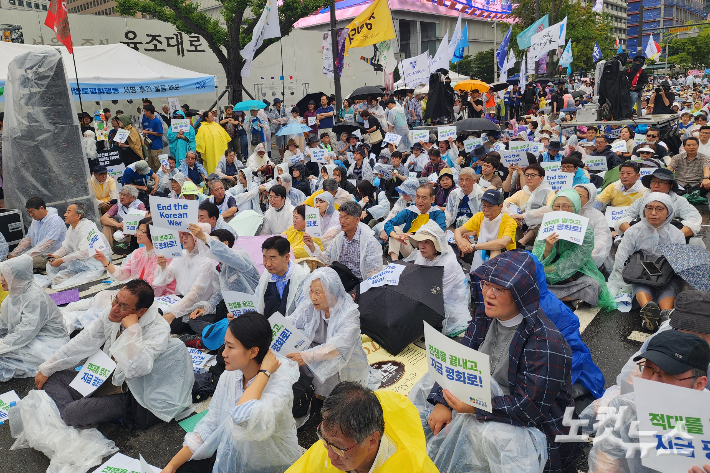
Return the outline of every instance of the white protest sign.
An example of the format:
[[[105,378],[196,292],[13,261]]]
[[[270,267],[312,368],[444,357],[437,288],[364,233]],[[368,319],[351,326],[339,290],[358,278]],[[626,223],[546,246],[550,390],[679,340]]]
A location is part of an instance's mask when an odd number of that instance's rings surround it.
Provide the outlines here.
[[[638,133],[634,135],[634,142],[635,146],[646,142],[646,136],[641,134],[638,134]]]
[[[588,166],[589,170],[593,170],[604,171],[608,170],[607,164],[607,160],[605,156],[586,155],[583,159],[583,162]]]
[[[414,57],[403,59],[398,65],[399,72],[407,87],[411,88],[415,88],[422,84],[428,84],[429,82],[430,71],[429,66],[429,52],[425,51],[424,53]]]
[[[515,204],[511,203],[508,208],[510,213],[517,214],[521,214],[520,208]]]
[[[184,134],[185,133],[189,132],[190,126],[190,121],[187,119],[172,119],[171,124],[171,131],[178,134],[181,130]]]
[[[325,157],[326,155],[326,150],[324,149],[312,149],[311,154],[310,152],[312,162],[324,164],[328,164],[328,163]]]
[[[162,166],[169,169],[169,162],[168,157],[169,159],[169,154],[162,154],[158,156],[158,158]]]
[[[309,235],[314,238],[321,238],[321,218],[319,210],[313,207],[309,206],[305,206],[306,221],[305,232]]]
[[[179,235],[177,230],[162,228],[150,225],[150,230],[151,238],[156,255],[168,258],[182,257],[182,247],[179,239]]]
[[[418,173],[416,172],[409,172],[408,177],[411,178],[416,178],[414,179],[418,178]]]
[[[437,129],[438,137],[438,141],[448,141],[449,138],[456,138],[456,126],[438,126]]]
[[[703,471],[702,466],[709,464],[710,444],[710,393],[706,390],[697,390],[634,377],[633,383],[640,445],[648,447],[648,455],[641,455],[641,462],[644,467],[664,473],[673,473],[691,470],[694,466]]]
[[[489,356],[458,343],[439,332],[424,321],[424,330],[429,370],[429,374],[441,387],[450,391],[457,398],[464,403],[492,413],[490,379],[490,363]]]
[[[550,172],[555,173],[560,172],[561,168],[561,164],[560,160],[555,162],[541,162],[539,163],[542,168],[545,169],[546,173]]]
[[[8,413],[11,407],[12,407],[21,400],[14,390],[10,391],[0,395],[0,424],[1,424],[8,419]]]
[[[438,178],[437,174],[433,173],[427,177],[428,182],[433,183],[431,184],[436,184],[438,180]]]
[[[95,226],[91,228],[86,237],[89,245],[89,253],[92,257],[97,251],[102,252],[106,250],[106,246],[103,242],[103,240],[99,234],[98,230]]]
[[[385,136],[383,140],[386,143],[391,143],[395,146],[397,146],[401,140],[402,136],[397,134],[388,132]]]
[[[360,129],[356,129],[356,130],[352,132],[353,135],[359,137],[357,138],[362,138],[361,130]]]
[[[639,173],[641,178],[647,175],[651,175],[657,168],[641,168],[639,171]]]
[[[611,228],[615,227],[616,222],[622,218],[624,213],[630,206],[623,206],[619,207],[607,206],[606,208],[605,215],[608,225]]]
[[[509,151],[520,151],[527,152],[531,143],[526,141],[512,141],[508,143],[509,147]]]
[[[412,141],[415,143],[424,142],[428,142],[429,138],[429,134],[428,130],[413,130],[411,131],[412,137]]]
[[[253,294],[249,294],[236,291],[222,291],[223,298],[229,312],[235,317],[237,317],[247,312],[256,310],[257,303],[256,302],[257,296]]]
[[[525,151],[502,151],[500,153],[502,162],[505,167],[508,168],[513,165],[516,165],[520,167],[524,167],[527,162],[527,156]]]
[[[131,131],[120,128],[122,129],[118,129],[114,137],[114,141],[120,143],[125,143],[126,140],[130,134],[130,132]]]
[[[284,356],[306,349],[311,345],[312,341],[309,339],[281,314],[278,311],[268,318],[272,331],[272,341],[271,350]]]
[[[391,263],[380,272],[366,280],[360,283],[360,292],[361,294],[373,287],[379,287],[387,284],[392,285],[398,285],[402,273],[406,266],[398,264]]]
[[[528,152],[530,152],[536,155],[543,153],[545,149],[544,143],[529,142]]]
[[[117,190],[119,193],[122,188],[121,178],[125,169],[125,164],[118,164],[111,166],[107,166],[108,176],[110,178],[115,178]]]
[[[316,123],[316,117],[312,116],[307,118],[307,125],[310,127],[314,126]]]
[[[175,111],[177,111],[181,109],[180,103],[178,98],[174,97],[170,97],[169,99],[168,97],[168,104],[171,116]]]
[[[619,152],[626,153],[627,151],[627,146],[625,141],[621,140],[617,140],[612,143],[611,147],[611,151],[615,152]]]
[[[614,300],[617,304],[617,310],[623,313],[629,313],[632,307],[632,297],[631,293],[626,290],[620,290],[618,294],[615,296]]]
[[[478,145],[482,145],[482,139],[480,138],[474,138],[472,139],[468,139],[463,142],[465,152],[468,153],[472,152],[474,148]]]
[[[130,209],[126,214],[123,219],[123,226],[122,233],[129,235],[135,235],[136,231],[138,227],[138,222],[145,217],[146,211],[142,210],[134,209]]]
[[[506,150],[505,145],[504,143],[500,142],[496,142],[491,149],[494,151],[500,152]]]
[[[115,369],[116,363],[107,355],[103,351],[99,350],[87,359],[80,371],[69,386],[76,390],[85,397],[91,395],[96,389],[102,385]]]
[[[299,153],[290,157],[289,158],[289,164],[292,165],[299,163],[304,161],[304,155],[299,152]]]
[[[553,211],[545,214],[541,223],[537,238],[537,240],[543,240],[553,233],[557,233],[559,239],[568,241],[578,244],[582,244],[585,235],[589,220],[588,218],[571,212],[561,211]]]
[[[545,179],[550,186],[553,190],[557,191],[565,189],[571,189],[574,177],[574,173],[556,172],[558,173],[549,172],[551,173],[546,172]]]
[[[193,372],[200,374],[207,372],[207,364],[216,357],[214,355],[210,355],[199,350],[199,349],[187,347],[187,349],[191,357],[193,365]]]
[[[198,212],[199,202],[196,200],[178,200],[150,195],[149,198],[151,213],[154,225],[161,228],[188,231],[188,223],[198,223]]]
[[[161,469],[148,464],[144,459],[141,463],[142,455],[140,459],[136,460],[121,453],[117,453],[109,459],[95,470],[94,473],[161,473]]]
[[[488,181],[482,177],[480,177],[478,182],[479,186],[485,189],[491,186],[491,182]]]
[[[164,313],[169,312],[169,308],[174,304],[180,301],[182,297],[175,295],[163,295],[165,296],[155,297],[154,300],[154,304],[156,304],[158,308],[163,310]]]

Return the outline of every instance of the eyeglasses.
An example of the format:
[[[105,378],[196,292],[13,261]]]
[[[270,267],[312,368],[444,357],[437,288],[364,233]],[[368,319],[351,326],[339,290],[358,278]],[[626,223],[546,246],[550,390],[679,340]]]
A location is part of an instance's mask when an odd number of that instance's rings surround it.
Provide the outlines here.
[[[129,308],[127,304],[123,303],[118,303],[117,298],[115,295],[112,299],[111,303],[112,307],[118,305],[118,307],[121,312],[125,312],[134,310],[136,309],[130,308]]]
[[[495,296],[501,295],[509,291],[509,289],[501,287],[496,286],[492,284],[487,281],[479,281],[479,285],[483,293],[489,290],[492,291]]]
[[[571,210],[573,207],[571,205],[567,204],[556,204],[553,206],[553,210]]]
[[[525,179],[526,178],[530,178],[539,177],[539,174],[531,174],[527,173],[529,174],[524,174]]]
[[[637,364],[641,373],[647,370],[651,373],[651,377],[657,377],[661,379],[673,379],[678,382],[696,378],[695,376],[691,376],[683,378],[677,378],[674,376],[670,375],[659,369],[655,369],[647,366],[645,361],[638,361]]]
[[[645,209],[647,212],[656,213],[661,213],[667,210],[666,207],[662,206],[646,206]]]
[[[323,438],[322,433],[322,423],[318,425],[316,432],[317,436],[324,445],[327,451],[328,447],[329,448],[340,457],[344,458],[346,452],[360,445],[356,443],[356,444],[346,449],[341,449],[335,446]]]
[[[646,137],[649,138],[656,138],[660,135],[651,134],[647,134]]]

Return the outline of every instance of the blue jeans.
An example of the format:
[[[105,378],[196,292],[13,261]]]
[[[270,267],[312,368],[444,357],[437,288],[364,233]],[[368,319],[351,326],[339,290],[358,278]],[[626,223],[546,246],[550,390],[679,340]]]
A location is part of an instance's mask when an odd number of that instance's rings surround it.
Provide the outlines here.
[[[246,161],[249,157],[248,152],[248,138],[246,134],[239,136],[239,141],[241,154],[244,160]]]

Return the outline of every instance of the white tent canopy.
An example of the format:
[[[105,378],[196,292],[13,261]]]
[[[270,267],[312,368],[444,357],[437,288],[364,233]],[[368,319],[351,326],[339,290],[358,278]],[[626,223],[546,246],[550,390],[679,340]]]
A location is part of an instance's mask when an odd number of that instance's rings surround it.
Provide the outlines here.
[[[154,59],[123,44],[119,43],[107,45],[73,47],[82,100],[106,100],[131,99],[146,97],[160,97],[207,93],[215,93],[216,77],[180,68]],[[9,64],[15,57],[28,52],[52,46],[37,46],[5,42],[0,42],[0,87],[4,86],[7,76]],[[74,100],[79,101],[79,93],[74,72],[72,56],[65,47],[56,47],[62,56]]]

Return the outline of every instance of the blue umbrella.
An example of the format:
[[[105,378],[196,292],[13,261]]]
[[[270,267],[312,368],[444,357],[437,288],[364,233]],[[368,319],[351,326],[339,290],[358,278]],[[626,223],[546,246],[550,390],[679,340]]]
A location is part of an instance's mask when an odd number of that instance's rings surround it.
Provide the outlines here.
[[[710,253],[703,249],[695,246],[674,244],[663,244],[658,246],[658,250],[667,260],[676,274],[696,289],[710,292]]]
[[[267,106],[263,101],[255,100],[248,100],[237,103],[234,107],[234,111],[246,111],[263,109]]]
[[[279,130],[276,134],[277,136],[296,135],[305,132],[310,132],[311,128],[305,125],[295,122],[293,122],[286,125]]]

